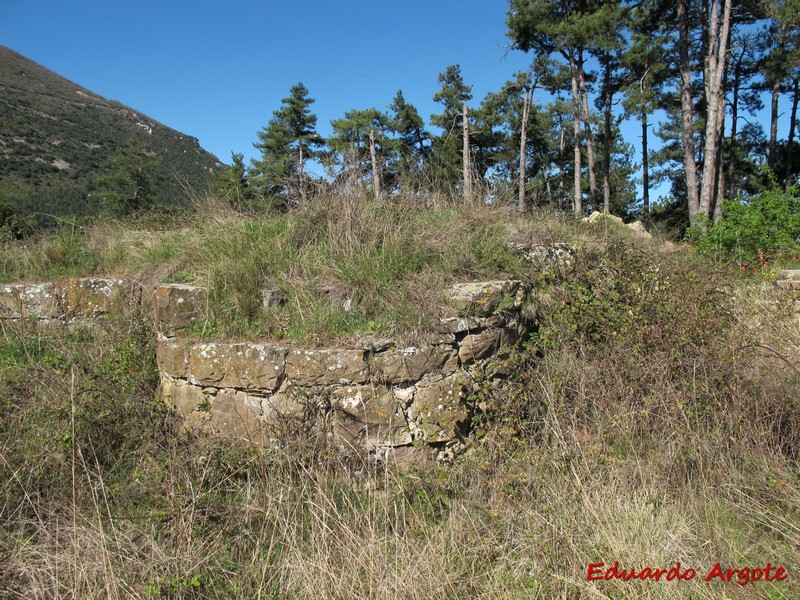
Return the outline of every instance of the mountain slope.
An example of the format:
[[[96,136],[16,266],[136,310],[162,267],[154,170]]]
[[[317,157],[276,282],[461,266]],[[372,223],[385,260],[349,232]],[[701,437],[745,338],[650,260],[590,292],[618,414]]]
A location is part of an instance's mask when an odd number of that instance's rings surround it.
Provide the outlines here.
[[[5,47],[0,45],[0,198],[7,197],[22,213],[95,214],[99,208],[90,196],[95,178],[109,171],[109,159],[134,135],[160,158],[159,200],[167,204],[179,204],[186,199],[185,185],[200,189],[208,183],[211,170],[223,166],[217,158],[201,148],[197,139],[178,132],[120,103],[103,98]]]

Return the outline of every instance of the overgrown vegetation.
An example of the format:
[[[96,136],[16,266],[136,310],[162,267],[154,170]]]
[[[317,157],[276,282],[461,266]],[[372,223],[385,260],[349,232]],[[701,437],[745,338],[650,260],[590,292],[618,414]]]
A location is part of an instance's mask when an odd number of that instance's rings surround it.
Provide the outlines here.
[[[50,277],[83,272],[125,272],[146,280],[170,279],[210,284],[218,316],[205,325],[307,339],[374,330],[389,332],[419,323],[444,281],[523,274],[508,242],[574,241],[583,250],[575,274],[561,286],[536,293],[528,310],[541,324],[522,351],[505,364],[507,382],[479,385],[480,412],[466,453],[448,465],[400,471],[336,449],[320,438],[290,437],[280,450],[231,448],[184,433],[157,399],[153,333],[147,315],[132,315],[89,328],[42,328],[28,322],[0,322],[0,486],[0,594],[7,597],[244,598],[598,598],[793,598],[800,540],[800,402],[799,327],[789,296],[684,252],[667,253],[612,226],[592,229],[553,216],[522,220],[509,210],[442,205],[427,207],[330,197],[286,213],[243,217],[207,206],[189,228],[150,224],[133,232],[110,220],[4,246],[3,278]],[[615,563],[628,568],[690,566],[699,572],[694,582],[585,581],[589,562]],[[764,566],[767,561],[790,569],[787,582],[703,582],[715,561],[727,568]],[[288,306],[272,323],[247,302],[264,277],[292,286]],[[346,293],[356,309],[333,309]]]
[[[391,335],[412,334],[446,309],[441,291],[456,280],[525,276],[523,267],[510,243],[537,243],[595,234],[568,218],[528,219],[510,210],[471,205],[442,199],[427,207],[412,197],[374,201],[362,193],[344,194],[324,193],[294,210],[243,214],[232,210],[226,198],[202,200],[195,212],[164,216],[164,223],[148,223],[145,216],[126,221],[100,220],[84,227],[69,223],[59,229],[9,246],[0,261],[0,280],[45,279],[92,273],[117,273],[134,277],[146,284],[169,280],[206,286],[210,289],[210,309],[194,333],[200,337],[285,338],[307,342],[321,342],[366,331]],[[277,285],[289,296],[285,307],[265,309],[261,306],[259,290],[267,284]]]
[[[800,200],[798,196],[774,189],[748,199],[726,201],[724,205],[724,218],[706,232],[699,227],[689,231],[689,237],[698,243],[699,250],[708,255],[721,256],[743,267],[765,268],[770,264],[797,260],[800,253]]]

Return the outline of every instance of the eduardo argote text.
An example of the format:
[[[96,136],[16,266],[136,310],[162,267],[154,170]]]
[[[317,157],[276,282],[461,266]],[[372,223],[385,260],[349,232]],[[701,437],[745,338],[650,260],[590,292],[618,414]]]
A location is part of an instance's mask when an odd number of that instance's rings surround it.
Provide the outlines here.
[[[742,586],[752,582],[763,581],[785,581],[789,575],[783,567],[771,565],[768,561],[764,567],[754,567],[726,568],[717,563],[706,571],[702,571],[699,575],[694,568],[682,568],[680,561],[670,568],[660,568],[644,567],[639,569],[631,568],[620,568],[619,563],[615,561],[611,567],[602,562],[588,564],[586,577],[587,581],[604,581],[619,580],[690,581],[699,576],[704,581],[708,582],[719,581],[728,582],[732,581]]]

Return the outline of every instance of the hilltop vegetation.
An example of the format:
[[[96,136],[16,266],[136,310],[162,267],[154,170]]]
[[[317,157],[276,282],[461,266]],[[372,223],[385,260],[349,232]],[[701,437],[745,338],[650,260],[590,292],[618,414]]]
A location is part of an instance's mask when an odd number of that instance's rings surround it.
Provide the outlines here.
[[[43,213],[51,215],[97,215],[102,209],[100,200],[91,193],[97,190],[96,177],[112,172],[111,158],[132,138],[160,158],[153,177],[161,177],[156,195],[159,202],[167,206],[186,203],[186,186],[202,189],[208,186],[212,169],[222,167],[218,159],[201,148],[196,139],[173,130],[134,110],[114,101],[105,99],[65,79],[7,48],[0,46],[0,189],[0,198],[12,203],[16,211],[22,214]]]
[[[609,223],[589,226],[561,214],[522,215],[503,207],[467,206],[457,197],[426,208],[414,198],[376,202],[363,195],[310,197],[308,205],[285,212],[238,214],[212,201],[168,224],[160,219],[108,220],[4,244],[4,277],[36,272],[38,279],[81,273],[125,273],[145,282],[164,279],[202,282],[217,290],[214,323],[229,335],[275,335],[320,342],[365,331],[395,334],[436,305],[429,291],[447,278],[502,277],[520,273],[508,245],[516,241],[567,241],[581,248],[573,277],[526,307],[539,326],[516,355],[496,367],[508,375],[502,392],[487,384],[476,391],[481,407],[462,455],[449,464],[400,471],[302,434],[270,449],[238,448],[188,434],[158,400],[154,333],[148,314],[134,314],[85,329],[37,328],[33,322],[3,323],[0,339],[1,479],[5,501],[0,512],[0,593],[13,597],[250,598],[348,598],[601,597],[672,598],[792,598],[794,582],[703,582],[715,561],[729,568],[783,565],[793,578],[800,545],[800,481],[797,464],[800,441],[800,379],[797,319],[789,293],[684,249],[670,252]],[[626,568],[695,568],[699,575],[692,582],[586,582],[588,563],[617,561]],[[247,288],[264,275],[282,278],[294,306],[273,323],[247,311]],[[352,294],[355,310],[334,309],[344,292]]]

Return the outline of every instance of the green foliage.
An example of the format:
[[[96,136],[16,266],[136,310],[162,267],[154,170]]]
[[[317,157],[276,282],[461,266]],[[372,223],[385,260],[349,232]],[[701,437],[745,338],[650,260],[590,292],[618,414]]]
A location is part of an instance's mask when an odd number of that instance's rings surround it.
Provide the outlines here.
[[[389,106],[390,116],[389,126],[396,136],[397,145],[399,152],[399,161],[398,165],[399,175],[403,186],[412,189],[421,183],[419,176],[430,154],[430,135],[425,129],[425,124],[415,106],[406,101],[400,89]]]
[[[0,147],[7,149],[0,163],[0,196],[15,198],[15,206],[21,216],[26,217],[39,213],[58,216],[98,214],[99,205],[87,198],[95,178],[108,173],[109,158],[131,137],[142,134],[145,127],[162,160],[156,169],[162,182],[155,191],[160,203],[171,205],[185,203],[188,189],[203,190],[208,186],[210,170],[220,166],[218,159],[202,149],[196,138],[177,132],[117,102],[102,98],[4,47],[0,47],[0,87],[3,91],[3,117],[0,121]]]
[[[725,201],[723,209],[723,219],[703,234],[702,228],[694,228],[687,232],[687,236],[697,243],[699,250],[703,253],[725,257],[741,265],[761,265],[797,255],[800,245],[800,197],[796,192],[788,194],[776,189],[748,199]]]
[[[214,172],[211,185],[212,192],[228,202],[234,210],[240,211],[250,207],[255,197],[254,191],[250,185],[248,172],[244,162],[244,154],[231,152],[232,163],[227,169]]]
[[[273,116],[265,128],[258,132],[258,141],[253,146],[261,152],[261,157],[253,160],[250,171],[251,175],[251,182],[261,194],[266,196],[277,195],[296,201],[305,195],[309,181],[304,172],[305,163],[309,160],[319,157],[324,141],[316,131],[317,116],[309,110],[315,100],[309,97],[309,91],[301,82],[290,88],[290,96],[282,100],[282,106],[274,112]]]
[[[97,190],[93,193],[101,199],[102,206],[107,213],[118,216],[130,215],[154,208],[158,198],[156,191],[158,180],[157,169],[161,162],[160,157],[152,150],[148,141],[140,137],[131,137],[109,160],[110,174],[98,176],[95,180]]]
[[[472,87],[465,84],[461,72],[460,65],[451,65],[437,77],[440,88],[433,96],[433,100],[441,105],[443,111],[430,117],[431,124],[441,129],[442,133],[433,139],[432,155],[433,175],[435,182],[447,191],[453,191],[462,178],[463,151],[463,137],[461,133],[463,105],[472,99]]]
[[[4,198],[0,197],[0,243],[8,241],[21,239],[24,235],[25,227],[19,214],[10,201]]]

